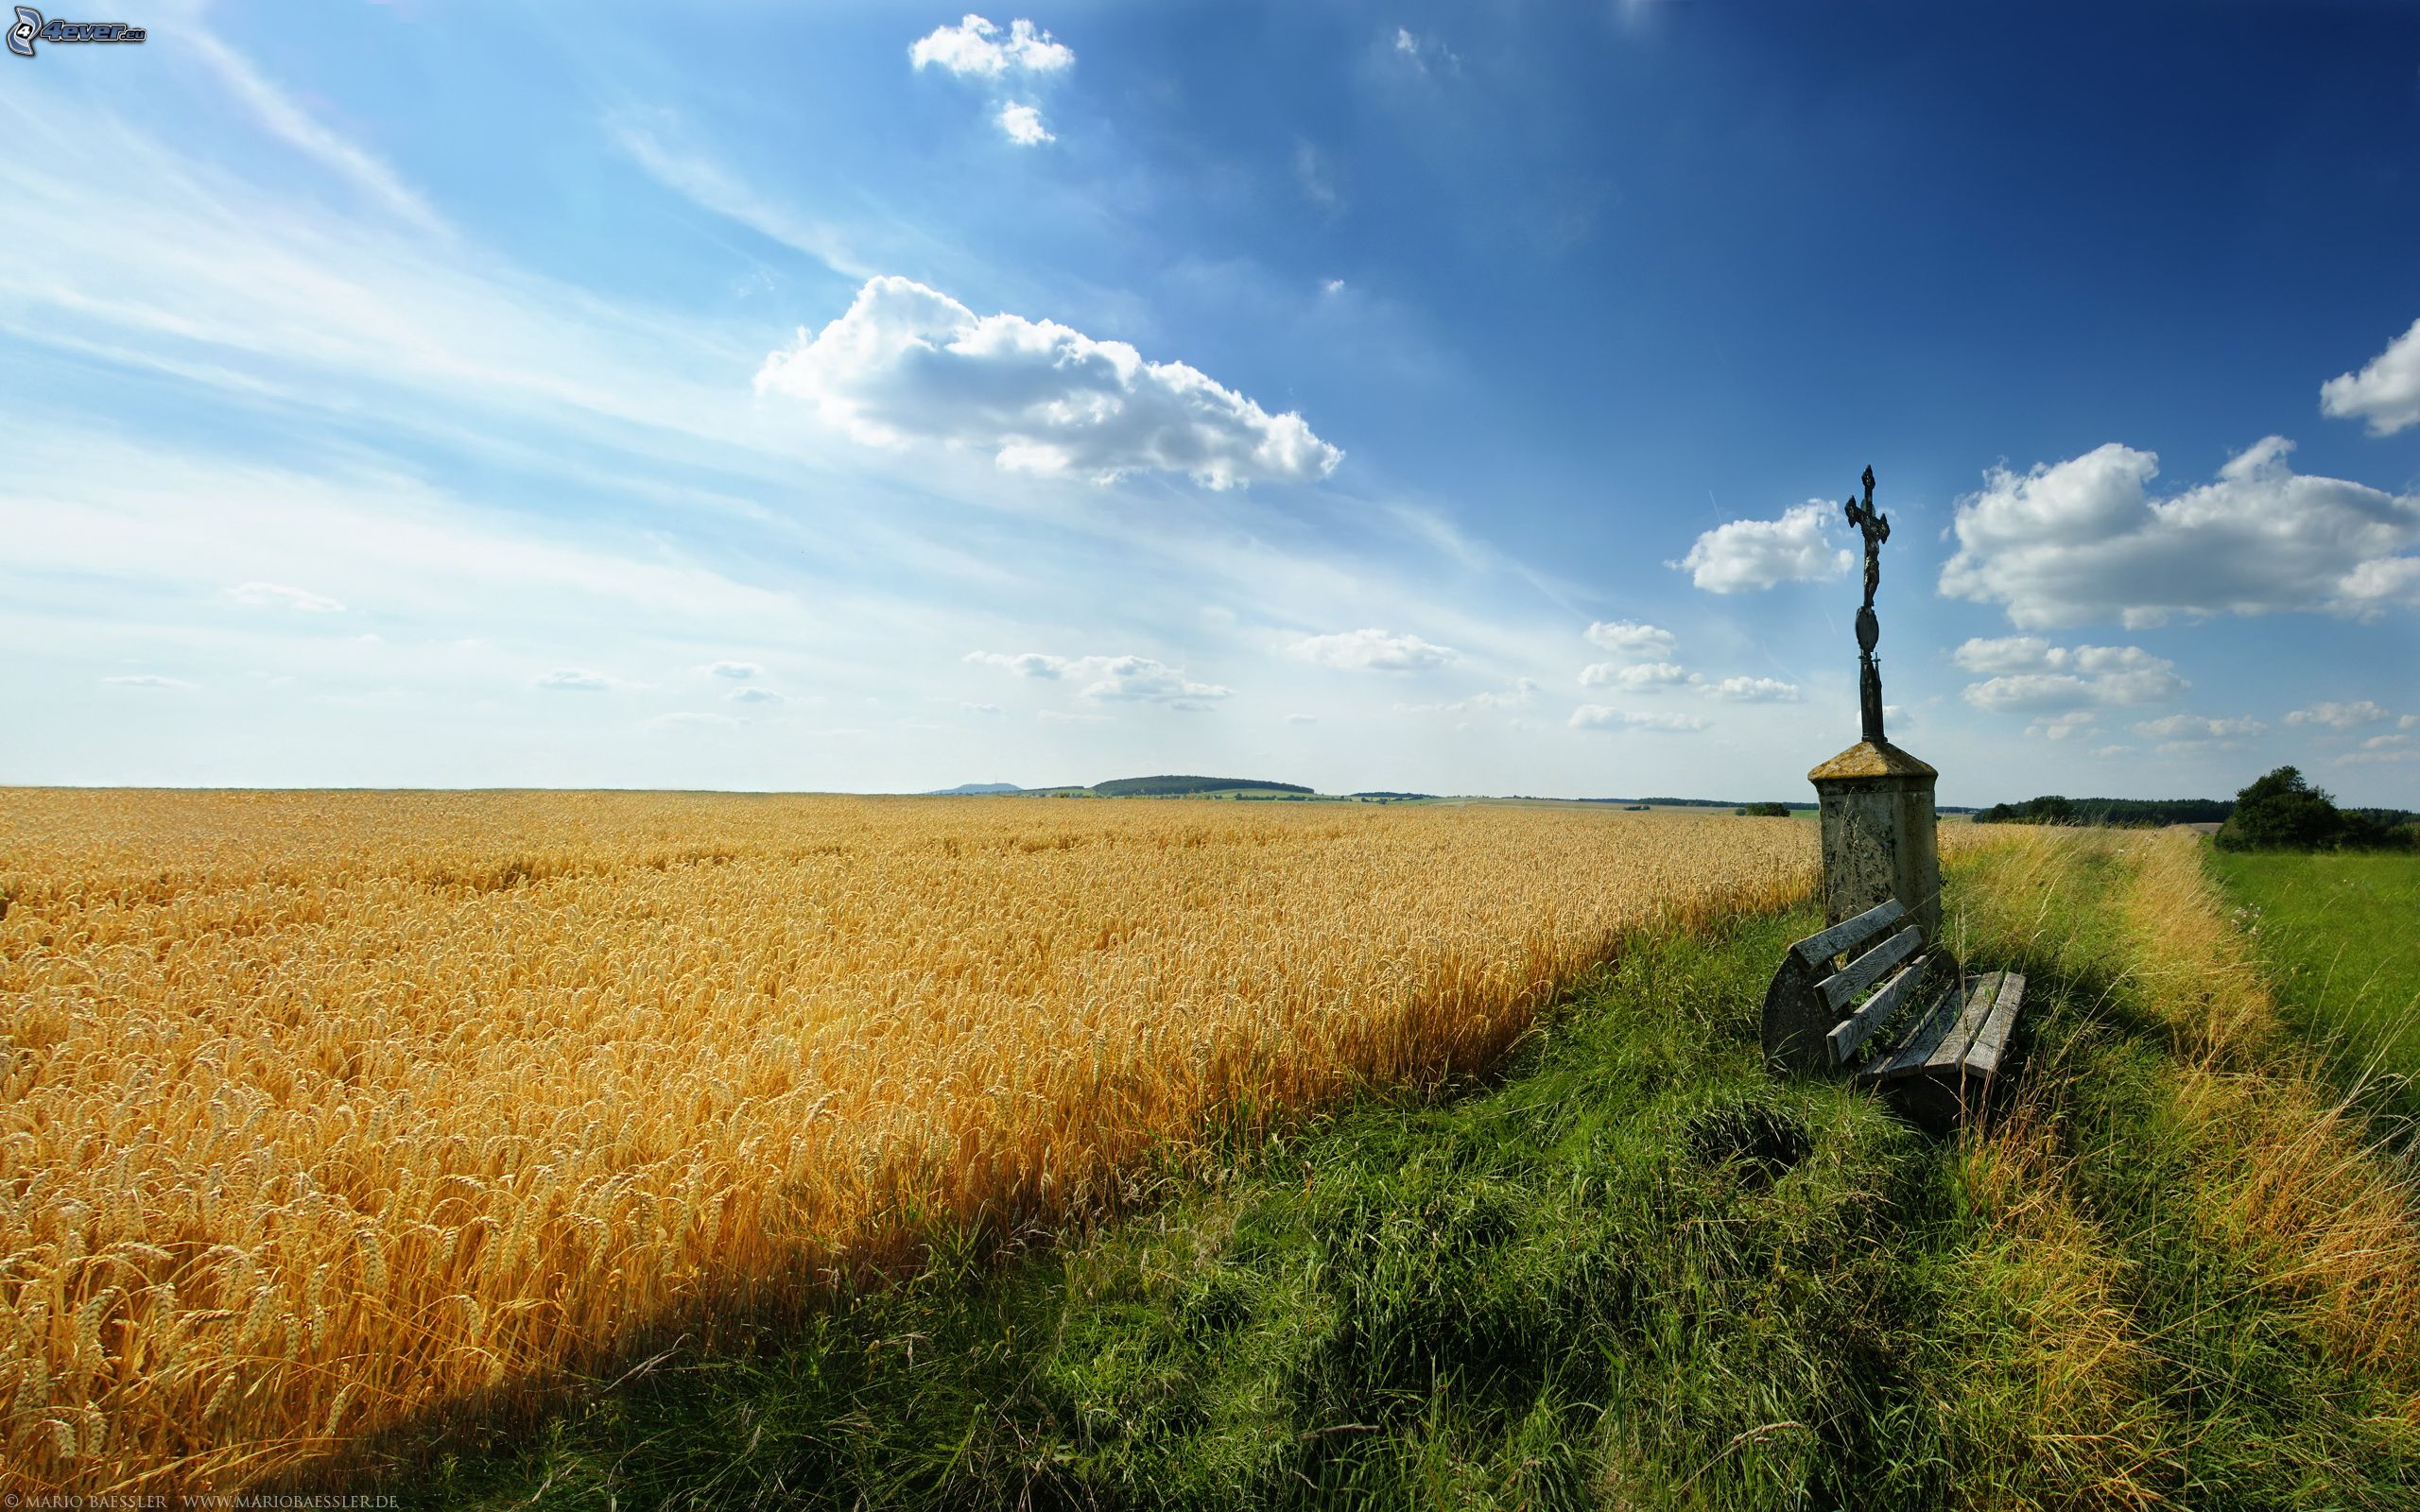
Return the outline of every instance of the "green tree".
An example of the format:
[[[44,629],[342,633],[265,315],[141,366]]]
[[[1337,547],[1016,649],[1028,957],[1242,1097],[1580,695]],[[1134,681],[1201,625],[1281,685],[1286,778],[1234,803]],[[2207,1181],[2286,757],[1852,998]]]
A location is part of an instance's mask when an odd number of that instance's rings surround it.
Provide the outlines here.
[[[2217,844],[2228,850],[2284,849],[2313,850],[2332,847],[2345,836],[2346,819],[2326,792],[2311,786],[2294,765],[2275,768],[2238,792],[2233,812],[2216,835]]]

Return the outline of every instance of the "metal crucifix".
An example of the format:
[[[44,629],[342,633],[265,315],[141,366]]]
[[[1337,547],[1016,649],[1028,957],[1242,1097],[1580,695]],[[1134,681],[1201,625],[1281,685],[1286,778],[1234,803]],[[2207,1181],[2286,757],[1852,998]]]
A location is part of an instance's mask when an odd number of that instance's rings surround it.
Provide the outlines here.
[[[1880,573],[1879,547],[1890,539],[1889,518],[1876,509],[1873,503],[1874,474],[1869,465],[1861,477],[1864,492],[1862,505],[1854,494],[1845,503],[1847,522],[1860,531],[1864,542],[1863,601],[1856,618],[1856,632],[1860,650],[1859,696],[1863,741],[1887,745],[1884,730],[1879,671],[1874,654],[1878,639],[1878,623],[1873,607]]]

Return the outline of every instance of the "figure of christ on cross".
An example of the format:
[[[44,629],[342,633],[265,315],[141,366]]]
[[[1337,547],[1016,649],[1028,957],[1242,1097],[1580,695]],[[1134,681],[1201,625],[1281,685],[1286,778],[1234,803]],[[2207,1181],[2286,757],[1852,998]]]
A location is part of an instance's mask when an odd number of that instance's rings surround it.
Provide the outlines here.
[[[1872,611],[1879,576],[1879,547],[1890,539],[1889,518],[1876,509],[1873,505],[1874,474],[1869,465],[1861,477],[1864,492],[1863,505],[1853,495],[1844,505],[1848,523],[1861,531],[1864,544],[1863,610]]]
[[[1864,599],[1856,617],[1856,632],[1860,650],[1859,699],[1863,739],[1874,744],[1886,744],[1879,674],[1873,653],[1878,639],[1878,622],[1873,607],[1880,572],[1879,548],[1889,539],[1890,522],[1873,504],[1874,473],[1869,465],[1861,476],[1864,492],[1862,504],[1854,495],[1844,505],[1848,522],[1861,532],[1864,545]]]

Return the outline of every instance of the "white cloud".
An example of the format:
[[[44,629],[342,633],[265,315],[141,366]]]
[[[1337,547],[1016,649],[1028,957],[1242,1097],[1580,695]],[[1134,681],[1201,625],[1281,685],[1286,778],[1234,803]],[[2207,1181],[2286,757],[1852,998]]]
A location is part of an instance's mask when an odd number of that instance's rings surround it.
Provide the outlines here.
[[[708,675],[717,678],[736,680],[747,680],[758,677],[763,671],[761,664],[750,662],[725,660],[716,662],[701,669]]]
[[[1701,535],[1678,565],[1690,571],[1695,587],[1718,593],[1772,588],[1782,582],[1830,580],[1848,573],[1852,554],[1833,546],[1824,533],[1837,507],[1820,500],[1791,507],[1775,521],[1736,520]]]
[[[156,674],[127,674],[105,677],[101,679],[107,685],[124,687],[166,690],[190,690],[196,685],[185,680]]]
[[[2358,748],[2335,758],[2340,763],[2349,765],[2397,763],[2420,760],[2420,744],[2415,744],[2411,736],[2404,734],[2388,734],[2367,738]]]
[[[199,60],[246,108],[262,128],[354,184],[394,215],[428,232],[446,233],[446,226],[418,195],[406,186],[383,162],[323,127],[240,55],[189,19],[177,26],[178,52]]]
[[[1715,696],[1733,702],[1778,702],[1798,701],[1801,691],[1796,684],[1778,679],[1739,676],[1725,679],[1710,686]]]
[[[1450,73],[1459,73],[1461,60],[1458,53],[1434,38],[1422,36],[1398,26],[1392,39],[1392,49],[1397,57],[1406,60],[1419,74],[1427,75],[1433,66],[1442,68]]]
[[[1135,472],[1179,472],[1214,490],[1257,482],[1314,482],[1331,473],[1343,453],[1316,437],[1298,413],[1271,414],[1185,364],[1148,362],[1127,342],[1095,340],[1063,325],[1005,314],[982,318],[942,293],[901,277],[868,280],[846,313],[811,336],[802,328],[790,348],[769,354],[756,379],[757,389],[802,399],[863,443],[899,448],[919,440],[990,452],[1002,468],[1109,481]]]
[[[564,668],[549,672],[535,679],[535,687],[551,691],[599,692],[610,690],[614,684],[613,679],[599,673],[583,669]]]
[[[750,686],[733,690],[726,696],[729,701],[743,703],[770,703],[784,701],[784,696],[776,691],[759,686]]]
[[[1291,159],[1292,169],[1298,185],[1305,197],[1332,215],[1343,207],[1330,164],[1325,157],[1313,143],[1306,139],[1297,138]]]
[[[2386,436],[2420,422],[2420,319],[2357,373],[2343,373],[2323,385],[2320,403],[2324,413],[2331,417],[2365,419],[2370,435]]]
[[[1055,141],[1057,137],[1045,127],[1038,106],[1023,102],[1010,102],[1003,105],[996,119],[1005,135],[1012,142],[1021,146],[1034,146]]]
[[[804,216],[743,181],[714,157],[685,145],[676,118],[661,112],[643,118],[636,114],[618,115],[606,122],[607,130],[619,149],[654,180],[708,211],[733,220],[775,242],[815,258],[844,277],[864,278],[874,272],[849,249],[839,232]]]
[[[1942,571],[1942,593],[2005,606],[2011,621],[2029,629],[2115,616],[2130,627],[2160,624],[2171,615],[2315,610],[2362,616],[2420,597],[2420,558],[2398,556],[2420,541],[2420,496],[2397,496],[2347,481],[2294,474],[2285,458],[2292,443],[2271,436],[2226,463],[2216,481],[2162,500],[2151,497],[2147,486],[2157,472],[2155,455],[2110,442],[2080,457],[2017,473],[1999,467],[1987,472],[1985,489],[1960,501],[1953,525],[1961,547]]]
[[[1340,278],[1330,278],[1322,281],[1320,286],[1322,295],[1333,296],[1341,294],[1347,286],[1345,281]]]
[[[1645,623],[1627,621],[1591,623],[1584,634],[1592,644],[1625,660],[1634,662],[1668,660],[1675,650],[1676,641],[1671,632]]]
[[[1483,691],[1460,700],[1421,704],[1398,704],[1393,707],[1399,713],[1461,713],[1527,706],[1533,701],[1540,686],[1535,679],[1525,677],[1518,679],[1505,691]]]
[[[1341,669],[1391,672],[1420,671],[1446,665],[1459,660],[1460,653],[1450,647],[1435,644],[1410,634],[1392,635],[1382,629],[1372,627],[1307,637],[1288,647],[1288,655],[1314,664]]]
[[[2135,646],[2058,646],[2037,637],[2014,637],[1996,640],[1968,640],[1952,656],[1959,665],[1972,671],[1998,670],[2004,674],[1965,687],[1966,700],[1988,712],[2052,712],[2089,705],[2126,706],[2155,703],[2178,696],[2190,685],[2174,671],[2174,663]]]
[[[2123,744],[2113,744],[2095,747],[2090,754],[2098,758],[2110,759],[2133,754],[2135,749],[2134,746]]]
[[[2370,699],[2351,702],[2322,701],[2309,708],[2292,711],[2284,717],[2289,726],[2318,725],[2337,730],[2348,730],[2365,725],[2384,722],[2394,717],[2389,711]]]
[[[1973,638],[1961,644],[1953,654],[1953,660],[1962,670],[1988,674],[2039,671],[2053,666],[2054,646],[2040,637],[2023,636],[1994,639]]]
[[[1044,679],[1056,679],[1062,678],[1070,659],[1038,653],[1009,654],[978,651],[968,653],[964,660],[971,663],[995,666],[1022,677]]]
[[[1708,721],[1699,716],[1681,713],[1631,712],[1601,705],[1583,705],[1575,710],[1568,722],[1571,728],[1584,730],[1613,730],[1633,729],[1669,732],[1696,731],[1707,729]]]
[[[2073,710],[2036,720],[2024,732],[2029,736],[2040,737],[2054,741],[2063,741],[2092,732],[2091,728],[2097,716],[2093,712],[2086,710]]]
[[[1688,680],[1688,675],[1681,666],[1668,662],[1647,662],[1628,665],[1602,663],[1590,665],[1579,676],[1582,686],[1611,686],[1634,690],[1648,690],[1682,683]]]
[[[1290,725],[1302,726],[1314,725],[1319,722],[1319,716],[1308,713],[1296,713],[1286,715],[1286,722]]]
[[[230,594],[240,602],[256,607],[285,609],[300,612],[341,612],[345,605],[333,598],[288,585],[251,581],[229,590]]]
[[[1006,712],[998,705],[981,702],[960,702],[959,707],[963,712],[987,716],[1002,716]]]
[[[1065,658],[1037,653],[1009,654],[975,652],[964,658],[969,662],[994,666],[1025,678],[1082,681],[1081,696],[1095,701],[1154,702],[1183,710],[1201,710],[1210,700],[1228,698],[1232,690],[1222,686],[1194,681],[1178,670],[1152,659],[1132,655]]]
[[[2174,753],[2208,747],[2226,749],[2240,748],[2240,737],[2260,733],[2268,728],[2261,720],[2250,717],[2223,718],[2181,713],[2135,724],[2132,728],[2136,734],[2161,742],[2158,748],[2164,752]]]
[[[739,728],[742,722],[730,716],[712,713],[689,712],[674,712],[655,716],[647,722],[650,728],[665,729],[697,728],[722,729]]]
[[[998,79],[1011,74],[1055,74],[1069,68],[1076,60],[1075,52],[1027,19],[1013,19],[1005,36],[999,26],[981,16],[969,13],[956,26],[942,26],[914,43],[909,49],[912,67],[938,66],[957,76]]]

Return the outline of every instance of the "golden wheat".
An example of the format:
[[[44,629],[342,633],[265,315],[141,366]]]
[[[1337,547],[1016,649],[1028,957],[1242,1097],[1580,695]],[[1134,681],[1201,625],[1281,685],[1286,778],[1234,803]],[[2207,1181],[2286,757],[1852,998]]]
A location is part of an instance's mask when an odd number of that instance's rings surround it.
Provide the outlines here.
[[[1814,880],[1812,824],[1524,809],[608,795],[17,792],[0,826],[0,1472],[32,1486],[101,1489],[239,1484],[289,1467],[419,1410],[613,1352],[667,1318],[696,1329],[910,1256],[933,1222],[1027,1225],[1100,1208],[1137,1158],[1233,1110],[1311,1106],[1361,1079],[1414,1079],[1485,1062],[1620,934],[1802,899]]]

